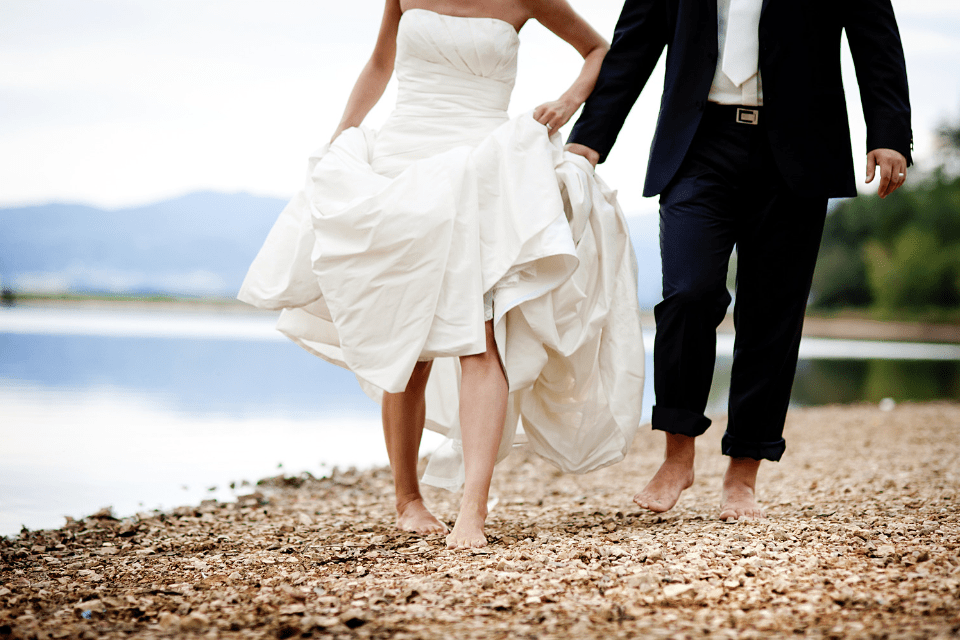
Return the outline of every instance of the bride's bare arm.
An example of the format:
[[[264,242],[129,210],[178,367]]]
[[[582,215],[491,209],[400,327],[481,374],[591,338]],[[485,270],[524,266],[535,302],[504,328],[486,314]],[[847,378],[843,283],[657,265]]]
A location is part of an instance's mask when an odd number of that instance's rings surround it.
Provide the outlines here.
[[[341,121],[332,137],[331,141],[337,138],[341,132],[351,127],[358,126],[380,99],[392,75],[395,61],[397,32],[401,13],[400,0],[387,0],[376,44],[369,60],[361,72],[348,99]]]
[[[533,115],[538,122],[545,125],[552,131],[564,125],[588,97],[594,88],[603,59],[610,47],[602,36],[577,14],[566,0],[525,0],[532,17],[576,49],[584,57],[584,64],[578,77],[570,87],[558,100],[545,103],[536,108]]]

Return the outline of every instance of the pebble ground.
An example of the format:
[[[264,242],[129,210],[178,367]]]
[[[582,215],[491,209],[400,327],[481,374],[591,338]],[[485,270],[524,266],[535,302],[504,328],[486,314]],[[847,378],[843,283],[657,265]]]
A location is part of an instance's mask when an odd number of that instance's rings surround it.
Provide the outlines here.
[[[229,505],[214,502],[117,520],[107,510],[57,530],[29,532],[0,540],[0,638],[512,638],[952,638],[960,636],[960,405],[935,403],[880,408],[870,405],[800,409],[790,413],[786,430],[788,449],[782,462],[761,467],[758,496],[770,515],[764,522],[723,523],[716,520],[724,459],[718,454],[723,418],[698,442],[696,483],[666,515],[643,513],[629,500],[660,464],[661,437],[643,427],[626,461],[586,476],[563,476],[537,457],[519,450],[497,468],[493,490],[499,501],[488,521],[489,547],[471,552],[447,552],[442,536],[421,537],[394,530],[390,471],[338,472],[327,478],[275,478],[262,481],[253,493]],[[457,495],[428,490],[427,501],[448,524],[456,512]]]

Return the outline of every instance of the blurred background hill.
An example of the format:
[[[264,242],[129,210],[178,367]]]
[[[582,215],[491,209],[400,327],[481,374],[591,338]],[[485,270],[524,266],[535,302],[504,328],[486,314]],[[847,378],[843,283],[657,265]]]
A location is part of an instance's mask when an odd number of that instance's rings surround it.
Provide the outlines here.
[[[280,199],[247,195],[201,192],[150,205],[124,209],[108,210],[73,204],[53,204],[0,210],[0,273],[4,287],[18,293],[54,294],[73,293],[136,295],[155,294],[226,297],[237,291],[245,271],[284,204]]]

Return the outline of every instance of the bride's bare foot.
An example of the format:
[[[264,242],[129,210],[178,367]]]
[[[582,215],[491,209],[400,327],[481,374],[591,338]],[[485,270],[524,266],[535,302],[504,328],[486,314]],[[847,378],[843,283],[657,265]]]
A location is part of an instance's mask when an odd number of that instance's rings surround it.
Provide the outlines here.
[[[695,438],[686,436],[668,433],[665,460],[655,475],[642,490],[633,497],[633,501],[642,508],[658,513],[666,512],[675,506],[682,492],[693,484],[694,474]]]
[[[454,549],[480,548],[487,545],[487,540],[484,534],[484,525],[487,512],[486,504],[476,505],[468,505],[465,500],[462,505],[453,529],[446,539],[447,548]]]
[[[721,499],[721,509],[719,517],[721,521],[765,519],[766,515],[757,502],[755,496],[756,479],[760,461],[747,458],[731,458],[729,466],[724,478]]]
[[[422,499],[417,498],[397,506],[397,525],[399,529],[424,535],[445,533],[449,530],[446,525],[439,521],[424,505]]]

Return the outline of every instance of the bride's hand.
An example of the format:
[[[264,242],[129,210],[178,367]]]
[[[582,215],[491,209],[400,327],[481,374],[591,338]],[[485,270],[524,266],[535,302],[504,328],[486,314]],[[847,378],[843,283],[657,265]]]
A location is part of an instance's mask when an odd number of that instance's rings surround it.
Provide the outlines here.
[[[546,126],[551,133],[555,131],[568,122],[579,106],[568,100],[561,99],[559,100],[545,103],[537,107],[533,112],[533,118],[538,122]]]

